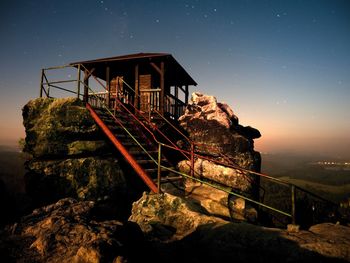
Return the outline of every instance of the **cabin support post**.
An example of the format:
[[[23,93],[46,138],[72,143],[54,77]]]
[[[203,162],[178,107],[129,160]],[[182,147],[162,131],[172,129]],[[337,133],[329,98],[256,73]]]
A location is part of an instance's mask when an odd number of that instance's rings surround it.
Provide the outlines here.
[[[161,62],[160,67],[160,90],[160,112],[163,116],[164,112],[164,93],[165,85],[164,81],[165,69],[164,62]]]
[[[44,73],[44,69],[41,70],[41,74],[40,89],[40,99],[42,97],[43,89],[43,85]]]
[[[291,194],[292,210],[291,208],[292,224],[295,225],[296,223],[296,212],[295,203],[296,199],[295,186],[293,185],[291,185]]]
[[[108,106],[108,108],[111,108],[110,101],[110,97],[111,99],[110,94],[111,89],[110,86],[110,68],[108,65],[106,68],[106,86],[107,96],[106,100],[107,100],[106,102]]]
[[[134,102],[134,107],[137,109],[139,109],[139,104],[138,106],[139,102],[139,66],[137,63],[135,66],[135,86],[134,91],[135,89]]]
[[[176,84],[175,89],[175,98],[176,96],[175,101],[174,105],[175,103],[174,116],[176,120],[179,116],[178,103],[178,88],[179,88]]]
[[[87,69],[85,69],[84,72],[84,91],[83,102],[87,103],[88,101],[88,91],[89,79],[90,75]]]
[[[188,103],[189,93],[189,89],[187,84],[185,87],[185,102],[186,106]]]
[[[81,70],[81,66],[82,65],[78,64],[77,73],[77,97],[79,100],[80,96],[80,87],[81,75],[80,68]]]

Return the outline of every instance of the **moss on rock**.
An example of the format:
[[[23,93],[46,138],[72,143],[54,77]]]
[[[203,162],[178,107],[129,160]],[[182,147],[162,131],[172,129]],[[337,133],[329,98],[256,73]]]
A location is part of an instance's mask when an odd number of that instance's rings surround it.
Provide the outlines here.
[[[27,162],[26,187],[28,192],[38,204],[46,204],[64,197],[72,197],[84,200],[94,200],[108,196],[115,196],[126,191],[126,184],[123,172],[119,162],[115,157],[111,157],[112,149],[85,107],[82,101],[76,98],[55,99],[51,98],[40,98],[29,101],[23,108],[23,122],[26,132],[24,152],[29,153],[33,158]]]
[[[81,200],[88,200],[101,198],[112,195],[117,191],[126,187],[125,179],[123,173],[117,160],[113,158],[104,159],[95,157],[82,158],[74,159],[38,161],[34,160],[27,164],[28,168],[31,172],[27,178],[27,189],[31,195],[38,195],[38,198],[44,196],[53,200],[59,197],[65,197],[69,196],[77,198]]]
[[[31,154],[35,157],[52,156],[75,154],[80,154],[85,151],[90,152],[94,147],[92,141],[101,137],[101,133],[88,111],[80,100],[76,98],[55,99],[51,98],[40,98],[29,101],[23,108],[23,123],[26,131],[26,135],[24,151]],[[94,143],[96,147],[101,148],[103,143],[100,140],[98,143]],[[79,146],[79,150],[72,150],[73,146]],[[89,141],[91,142],[82,142],[78,143],[77,141]]]

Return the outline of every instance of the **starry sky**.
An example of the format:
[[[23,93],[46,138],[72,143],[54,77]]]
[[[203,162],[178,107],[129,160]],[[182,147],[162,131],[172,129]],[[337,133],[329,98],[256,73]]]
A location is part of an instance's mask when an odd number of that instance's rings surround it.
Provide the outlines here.
[[[0,1],[0,29],[1,33],[0,50],[0,92],[0,144],[12,144],[25,135],[22,125],[21,109],[27,101],[38,96],[41,68],[66,64],[76,61],[143,52],[170,52],[199,84],[190,90],[216,96],[218,100],[228,103],[239,118],[241,124],[255,127],[261,131],[263,137],[255,141],[256,149],[263,152],[293,152],[350,158],[350,0],[295,0],[291,1],[255,0],[197,0],[193,1],[173,0],[102,0],[98,1],[86,0],[65,1],[59,0],[21,1]]]

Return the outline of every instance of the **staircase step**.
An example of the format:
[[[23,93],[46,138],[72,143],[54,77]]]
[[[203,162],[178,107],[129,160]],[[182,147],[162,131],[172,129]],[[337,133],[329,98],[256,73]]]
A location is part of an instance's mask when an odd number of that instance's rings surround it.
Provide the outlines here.
[[[122,140],[125,139],[130,139],[130,135],[126,134],[116,134],[116,136],[117,138]],[[137,135],[133,135],[133,136],[135,139],[140,140],[141,137]]]
[[[143,169],[148,173],[153,173],[158,171],[158,170],[157,166],[156,168],[149,168]],[[161,168],[161,172],[169,171],[167,170],[169,169],[174,169],[175,171],[175,168],[173,167],[169,167],[168,169],[164,168]]]
[[[140,150],[131,150],[128,152],[132,155],[139,156],[148,156],[144,151]],[[159,152],[155,151],[148,151],[148,153],[152,155],[152,154],[156,154]]]
[[[127,140],[129,141],[123,141],[125,142],[121,141],[121,143],[124,145],[122,146],[128,147],[132,146],[139,147],[139,143],[138,145],[135,141]],[[139,142],[141,145],[141,146],[145,148],[145,147],[149,146],[149,145],[139,141]]]
[[[123,132],[124,133],[128,133],[124,130],[125,129],[117,124],[113,125],[114,124],[107,124],[106,122],[106,124],[110,130],[114,133],[119,133]],[[134,137],[134,133],[136,136],[137,131],[136,131],[135,127],[125,127]]]
[[[167,183],[180,181],[184,179],[182,176],[164,176],[166,177],[161,177],[161,183]],[[156,183],[157,183],[157,180],[156,179],[152,180]]]
[[[106,125],[112,124],[115,125],[121,125],[118,123],[120,123],[128,128],[129,127],[133,126],[132,125],[130,122],[116,118],[119,120],[117,121],[111,117],[104,117],[106,118],[101,117],[102,121],[105,122]]]
[[[143,164],[154,164],[154,161],[149,159],[141,159],[136,161],[138,162],[136,163]]]

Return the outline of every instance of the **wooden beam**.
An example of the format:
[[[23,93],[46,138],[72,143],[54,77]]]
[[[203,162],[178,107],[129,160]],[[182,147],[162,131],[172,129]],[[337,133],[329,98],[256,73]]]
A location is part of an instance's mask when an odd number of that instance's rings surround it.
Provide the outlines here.
[[[78,64],[77,73],[77,97],[79,100],[80,96],[80,86],[81,78],[81,74],[80,69],[81,71],[81,64]]]
[[[110,68],[108,65],[106,68],[106,88],[108,92],[107,99],[107,103],[109,109],[111,107],[110,102],[110,93],[111,89],[110,84]]]
[[[181,86],[183,85],[179,86],[180,89],[185,93],[186,93],[186,90]]]
[[[189,92],[188,85],[186,85],[185,88],[185,104],[187,105],[188,104]]]
[[[138,106],[139,102],[139,65],[137,65],[139,64],[135,65],[135,86],[134,91],[135,89],[134,102],[134,107],[137,109],[139,109],[139,104]]]
[[[89,72],[86,68],[84,71],[84,82],[83,80],[84,86],[84,95],[83,100],[86,104],[88,101],[88,90],[89,82],[89,78],[91,74],[89,74]]]
[[[88,78],[92,75],[95,70],[95,68],[93,68],[90,70],[85,69],[84,71],[85,75],[84,78]]]
[[[178,115],[178,98],[179,100],[178,95],[178,90],[179,86],[176,85],[175,88],[175,98],[176,96],[177,100],[175,100],[175,109],[174,114],[176,118],[176,120],[179,116]]]
[[[160,95],[160,112],[163,116],[164,112],[164,99],[165,90],[164,92],[165,84],[165,77],[164,79],[165,71],[165,67],[164,62],[161,62],[160,73],[160,90],[161,88]]]
[[[158,67],[154,62],[150,62],[150,64],[161,76],[162,73],[161,68]]]
[[[41,74],[40,89],[40,99],[42,97],[43,93],[43,89],[44,89],[43,85],[44,73],[45,75],[44,69],[42,69]]]

